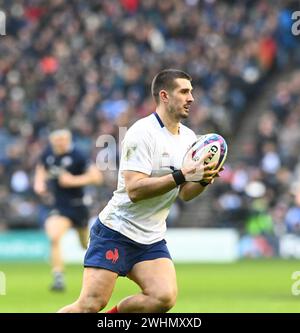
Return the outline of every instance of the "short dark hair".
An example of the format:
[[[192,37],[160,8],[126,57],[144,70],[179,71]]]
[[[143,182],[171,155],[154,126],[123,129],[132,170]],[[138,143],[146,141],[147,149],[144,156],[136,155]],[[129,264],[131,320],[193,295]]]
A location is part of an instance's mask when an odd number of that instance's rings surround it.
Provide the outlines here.
[[[163,89],[164,89],[168,91],[174,90],[176,86],[174,81],[179,78],[188,79],[186,80],[192,81],[192,80],[191,76],[183,71],[175,69],[166,69],[161,71],[154,77],[154,78],[152,82],[151,89],[152,95],[154,98],[157,104],[159,103],[159,92]]]

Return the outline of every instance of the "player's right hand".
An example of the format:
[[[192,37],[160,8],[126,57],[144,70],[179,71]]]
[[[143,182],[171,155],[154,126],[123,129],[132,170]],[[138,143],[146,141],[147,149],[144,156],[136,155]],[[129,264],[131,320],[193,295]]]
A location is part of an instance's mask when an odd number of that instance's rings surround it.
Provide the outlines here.
[[[46,195],[47,193],[47,187],[45,183],[43,182],[39,182],[35,183],[33,188],[35,193],[41,196]]]
[[[66,188],[70,187],[74,187],[76,180],[76,176],[75,176],[70,173],[66,171],[64,171],[60,173],[58,178],[58,182],[61,187],[66,187]]]
[[[90,184],[99,185],[103,182],[103,176],[102,174],[95,164],[91,164],[88,170],[89,182]]]
[[[216,163],[210,163],[205,165],[204,161],[209,157],[211,156],[211,153],[208,153],[202,156],[198,161],[194,161],[192,158],[192,149],[187,155],[185,159],[184,158],[183,166],[181,170],[184,176],[186,181],[191,182],[196,182],[201,181],[203,180],[207,182],[211,182],[214,177],[218,174],[218,170],[214,170],[215,166],[216,168]]]

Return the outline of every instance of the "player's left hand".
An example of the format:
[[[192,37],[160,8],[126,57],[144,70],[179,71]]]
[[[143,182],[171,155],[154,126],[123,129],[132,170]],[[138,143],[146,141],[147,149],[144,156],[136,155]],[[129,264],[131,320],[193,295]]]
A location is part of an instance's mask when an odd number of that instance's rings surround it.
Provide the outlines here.
[[[210,177],[202,179],[209,184],[213,184],[215,180],[215,178],[220,177],[220,171],[221,173],[224,169],[224,167],[222,167],[216,174]]]
[[[64,171],[59,175],[58,180],[59,185],[63,187],[72,187],[74,185],[75,175],[74,177],[71,173]]]
[[[224,167],[222,167],[214,177],[215,178],[213,178],[211,183],[212,183],[216,180],[214,179],[220,177],[220,171],[221,173],[224,169]]]
[[[222,167],[214,177],[214,178],[219,177],[220,177],[220,172],[224,171],[224,167]]]

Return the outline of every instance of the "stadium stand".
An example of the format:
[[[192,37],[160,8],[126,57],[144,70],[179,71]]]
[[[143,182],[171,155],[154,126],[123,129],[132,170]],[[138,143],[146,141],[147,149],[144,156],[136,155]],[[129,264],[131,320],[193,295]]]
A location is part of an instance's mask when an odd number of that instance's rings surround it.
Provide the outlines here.
[[[299,40],[289,32],[294,1],[205,1],[191,0],[179,1],[139,0],[67,1],[59,0],[47,1],[23,0],[16,2],[4,1],[1,8],[7,15],[7,34],[0,39],[0,228],[27,227],[40,227],[47,212],[47,202],[39,202],[32,192],[32,179],[34,167],[39,155],[47,143],[47,136],[52,129],[60,127],[70,127],[75,136],[75,143],[95,160],[99,151],[95,143],[100,135],[109,134],[119,140],[119,126],[128,127],[139,118],[153,112],[154,104],[147,93],[153,75],[161,69],[168,67],[180,68],[192,74],[196,100],[188,125],[198,134],[215,131],[233,141],[251,100],[259,97],[261,87],[272,78],[272,73],[284,72],[287,66],[299,66]],[[282,220],[289,206],[290,198],[288,181],[299,168],[296,152],[299,144],[299,73],[293,79],[279,84],[270,103],[270,111],[263,115],[255,137],[260,143],[252,142],[252,154],[241,159],[240,166],[228,171],[226,178],[216,189],[222,194],[219,198],[220,217],[228,207],[228,202],[237,206],[243,202],[245,186],[241,188],[240,181],[259,181],[265,188],[266,198],[263,208],[268,211],[271,206],[276,219]],[[105,204],[115,187],[117,171],[106,171],[106,182],[100,191],[90,190],[91,214],[96,214]],[[168,224],[176,226],[183,208],[179,202],[172,211]],[[238,179],[238,191],[234,186],[234,179]],[[219,220],[217,224],[222,226],[228,222]],[[216,221],[209,221],[210,226]]]

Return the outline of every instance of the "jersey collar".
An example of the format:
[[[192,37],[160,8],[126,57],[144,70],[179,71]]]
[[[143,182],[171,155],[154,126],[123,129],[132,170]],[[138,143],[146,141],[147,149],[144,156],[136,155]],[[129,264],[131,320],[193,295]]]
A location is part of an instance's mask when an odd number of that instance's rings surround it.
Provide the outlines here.
[[[165,127],[164,126],[164,125],[161,119],[157,113],[158,112],[154,112],[154,114],[161,128]]]
[[[154,112],[154,116],[155,116],[161,128],[164,128],[165,126],[163,122],[157,113],[158,112]],[[178,129],[178,134],[180,134],[180,125]]]

